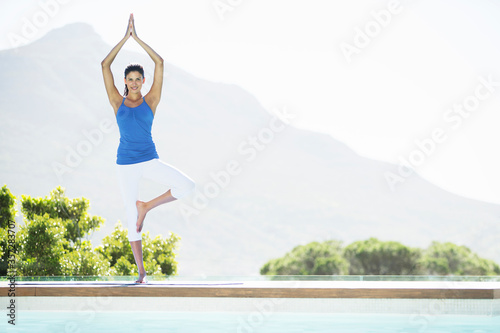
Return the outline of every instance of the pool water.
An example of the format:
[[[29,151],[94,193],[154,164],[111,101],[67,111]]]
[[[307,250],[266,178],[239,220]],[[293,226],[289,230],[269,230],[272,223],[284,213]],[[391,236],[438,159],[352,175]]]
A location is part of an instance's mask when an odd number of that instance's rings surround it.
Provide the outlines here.
[[[263,333],[303,333],[307,332],[362,333],[484,333],[500,333],[500,316],[433,315],[383,314],[327,314],[240,312],[219,313],[215,312],[162,312],[158,311],[118,312],[70,312],[66,311],[58,312],[23,311],[18,314],[15,326],[8,324],[6,318],[2,319],[0,326],[2,332],[22,332],[39,333],[56,332],[61,333],[108,332],[170,332],[223,333],[227,332],[246,333],[258,332]]]

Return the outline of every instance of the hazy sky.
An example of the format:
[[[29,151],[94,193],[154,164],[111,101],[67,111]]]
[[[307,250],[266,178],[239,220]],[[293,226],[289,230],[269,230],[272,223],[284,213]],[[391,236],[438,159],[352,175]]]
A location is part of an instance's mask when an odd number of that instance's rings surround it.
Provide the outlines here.
[[[284,106],[298,116],[293,124],[330,134],[363,156],[400,164],[407,160],[421,176],[449,191],[471,198],[500,203],[500,157],[498,152],[500,115],[500,72],[499,68],[500,6],[499,1],[429,0],[390,1],[280,0],[107,1],[83,0],[34,0],[13,1],[1,0],[0,49],[11,48],[21,43],[34,41],[53,29],[74,22],[88,22],[109,45],[115,45],[124,34],[129,13],[135,13],[137,34],[158,52],[167,61],[199,77],[218,82],[234,83],[249,91],[268,109]],[[389,170],[395,191],[404,184],[406,168]],[[124,47],[134,50],[141,50],[131,41]]]

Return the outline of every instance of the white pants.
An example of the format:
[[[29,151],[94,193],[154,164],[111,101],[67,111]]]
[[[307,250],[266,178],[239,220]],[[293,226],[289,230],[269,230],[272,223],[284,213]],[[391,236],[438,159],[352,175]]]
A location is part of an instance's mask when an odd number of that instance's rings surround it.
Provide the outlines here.
[[[142,239],[142,233],[136,232],[136,224],[138,215],[136,204],[138,197],[139,182],[141,178],[145,178],[150,179],[166,186],[170,189],[173,197],[179,199],[187,194],[194,189],[195,182],[186,175],[172,166],[157,159],[153,159],[148,161],[134,164],[124,165],[117,165],[117,173],[121,191],[125,207],[126,221],[128,228],[128,237],[129,241],[137,241]]]

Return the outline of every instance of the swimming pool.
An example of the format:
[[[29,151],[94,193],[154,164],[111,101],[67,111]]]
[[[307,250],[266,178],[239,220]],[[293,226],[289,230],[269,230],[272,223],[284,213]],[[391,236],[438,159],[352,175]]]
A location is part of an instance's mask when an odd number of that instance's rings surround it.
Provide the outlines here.
[[[488,316],[427,315],[379,314],[361,314],[273,313],[265,314],[257,312],[249,313],[228,312],[224,313],[214,312],[163,312],[159,311],[137,312],[117,312],[111,311],[94,313],[91,317],[87,313],[76,312],[28,312],[21,314],[15,327],[8,327],[2,332],[35,332],[39,333],[58,332],[177,332],[197,332],[216,333],[229,332],[294,333],[315,332],[412,333],[416,332],[443,333],[487,333],[500,333],[500,317]]]

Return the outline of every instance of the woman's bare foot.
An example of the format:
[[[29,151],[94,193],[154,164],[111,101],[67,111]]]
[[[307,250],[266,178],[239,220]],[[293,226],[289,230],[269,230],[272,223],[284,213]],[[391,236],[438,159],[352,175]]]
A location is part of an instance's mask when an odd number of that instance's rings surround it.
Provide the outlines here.
[[[148,282],[146,277],[146,273],[144,272],[143,274],[139,274],[139,278],[134,282],[139,284],[142,283],[146,283]]]
[[[141,232],[143,227],[144,220],[147,213],[147,210],[146,203],[138,200],[137,199],[136,204],[138,214],[137,223],[136,221],[137,232]]]

